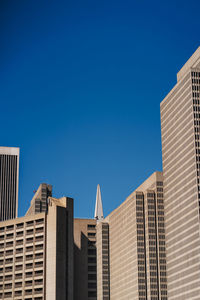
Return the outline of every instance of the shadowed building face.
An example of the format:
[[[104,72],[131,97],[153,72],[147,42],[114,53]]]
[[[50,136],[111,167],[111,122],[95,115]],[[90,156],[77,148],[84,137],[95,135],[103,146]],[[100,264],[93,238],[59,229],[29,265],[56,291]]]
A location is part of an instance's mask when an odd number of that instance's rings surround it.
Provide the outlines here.
[[[90,219],[74,219],[74,300],[83,300],[81,299],[96,300],[97,298],[97,279],[96,281],[97,273],[96,250],[96,220]]]

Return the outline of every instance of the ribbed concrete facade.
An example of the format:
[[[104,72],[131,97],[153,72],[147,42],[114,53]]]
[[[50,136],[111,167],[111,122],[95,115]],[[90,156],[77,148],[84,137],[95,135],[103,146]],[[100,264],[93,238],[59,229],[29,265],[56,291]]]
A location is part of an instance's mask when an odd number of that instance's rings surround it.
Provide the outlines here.
[[[0,223],[0,299],[34,299],[40,300],[44,299],[44,280],[45,270],[44,272],[45,264],[45,214],[39,214],[31,218],[20,218]]]
[[[165,247],[164,211],[163,192],[163,177],[161,172],[156,172],[150,177],[101,223],[97,225],[97,248],[98,292],[98,300],[125,300],[129,299],[140,300],[144,300],[148,299],[155,300],[167,300],[166,258]],[[106,241],[109,240],[109,245]]]
[[[199,186],[200,164],[200,47],[183,67],[177,75],[178,82],[161,104],[162,153],[163,163],[164,187],[166,230],[167,273],[168,275],[168,300],[189,300],[200,299],[200,243],[199,220],[199,212],[200,190]]]
[[[23,217],[8,221],[0,222],[0,299],[16,300],[20,300],[24,299],[29,300],[67,300],[65,299],[74,300],[73,295],[73,200],[69,198],[64,197],[59,199],[49,198],[48,214],[42,213]]]
[[[0,147],[0,221],[8,220],[17,217],[18,207],[18,194],[19,160],[19,148],[7,147]]]

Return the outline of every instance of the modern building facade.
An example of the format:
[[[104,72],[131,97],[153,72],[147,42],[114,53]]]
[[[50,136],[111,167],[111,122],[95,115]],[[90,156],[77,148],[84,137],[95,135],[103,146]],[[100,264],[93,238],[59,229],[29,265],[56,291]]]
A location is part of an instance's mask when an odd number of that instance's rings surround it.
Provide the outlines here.
[[[48,202],[48,213],[45,212],[27,216],[8,221],[0,222],[0,299],[33,300],[67,300],[65,299],[73,300],[73,207],[73,199],[64,197],[59,199],[49,197]]]
[[[200,210],[200,46],[177,74],[177,83],[161,103],[161,121],[162,143],[162,150],[164,185],[165,210],[166,228],[166,245],[167,263],[168,285],[168,300],[191,300],[200,299],[200,222],[199,218]]]
[[[155,172],[115,210],[101,222],[97,224],[97,284],[98,300],[125,300],[129,299],[140,300],[144,300],[148,299],[155,300],[167,300],[167,290],[165,240],[164,215],[163,182],[163,177],[161,172]]]
[[[74,300],[81,300],[85,299],[92,300],[97,300],[97,269],[96,246],[96,220],[90,219],[74,219]]]
[[[19,148],[9,147],[0,147],[0,221],[16,218],[18,213],[18,192],[19,172]]]

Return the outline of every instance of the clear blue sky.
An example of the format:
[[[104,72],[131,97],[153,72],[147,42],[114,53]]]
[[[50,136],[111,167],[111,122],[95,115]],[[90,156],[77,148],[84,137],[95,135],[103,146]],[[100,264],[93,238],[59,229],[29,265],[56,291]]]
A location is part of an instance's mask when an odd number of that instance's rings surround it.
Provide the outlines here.
[[[101,186],[104,211],[105,216],[119,205],[126,197],[154,171],[162,169],[161,150],[160,117],[159,104],[176,82],[176,73],[200,44],[200,1],[117,1],[81,1],[62,1],[24,0],[14,1],[0,0],[0,146],[20,146],[20,171],[19,216],[23,215],[28,207],[34,191],[42,181],[52,184],[55,197],[70,196],[75,199],[75,217],[93,217],[97,183]]]

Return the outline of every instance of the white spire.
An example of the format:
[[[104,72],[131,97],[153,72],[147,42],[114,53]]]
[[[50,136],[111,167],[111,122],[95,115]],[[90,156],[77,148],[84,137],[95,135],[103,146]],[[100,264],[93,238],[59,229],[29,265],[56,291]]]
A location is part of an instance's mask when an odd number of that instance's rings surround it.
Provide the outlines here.
[[[101,197],[100,186],[98,183],[97,188],[96,200],[95,213],[94,218],[98,221],[100,221],[104,219],[103,212]]]

